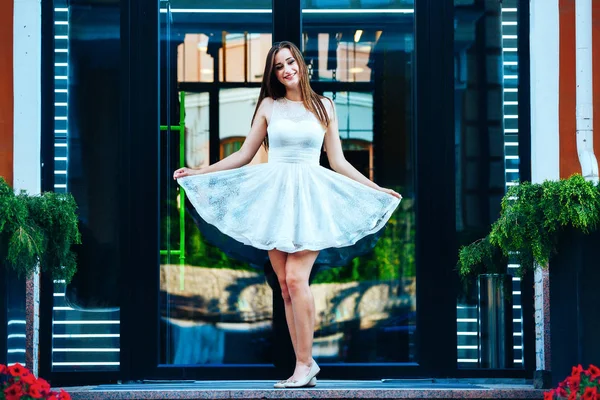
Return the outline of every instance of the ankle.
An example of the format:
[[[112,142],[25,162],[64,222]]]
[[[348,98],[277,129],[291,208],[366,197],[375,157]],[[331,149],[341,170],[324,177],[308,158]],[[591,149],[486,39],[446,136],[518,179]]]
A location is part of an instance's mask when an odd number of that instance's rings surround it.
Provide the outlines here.
[[[298,360],[296,363],[296,367],[302,366],[305,367],[309,367],[312,365],[313,361],[313,359],[311,358],[309,358],[305,360]]]

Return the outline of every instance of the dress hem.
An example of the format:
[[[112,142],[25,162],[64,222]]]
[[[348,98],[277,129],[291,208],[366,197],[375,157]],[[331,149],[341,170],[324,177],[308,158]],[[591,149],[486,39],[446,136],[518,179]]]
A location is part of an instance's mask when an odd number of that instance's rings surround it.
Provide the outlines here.
[[[375,225],[369,229],[358,232],[352,239],[341,242],[334,240],[330,243],[320,245],[316,244],[310,244],[304,245],[298,248],[278,245],[279,244],[270,245],[266,245],[255,241],[247,236],[238,234],[222,228],[215,219],[205,216],[201,207],[199,207],[191,197],[186,196],[190,201],[196,210],[199,216],[207,223],[213,226],[223,234],[243,244],[257,249],[266,251],[276,249],[283,252],[290,253],[294,253],[304,251],[320,251],[328,249],[349,247],[354,245],[363,238],[377,232],[384,227],[399,204],[401,200],[394,198],[395,201],[391,202],[384,210],[385,210],[376,221]]]

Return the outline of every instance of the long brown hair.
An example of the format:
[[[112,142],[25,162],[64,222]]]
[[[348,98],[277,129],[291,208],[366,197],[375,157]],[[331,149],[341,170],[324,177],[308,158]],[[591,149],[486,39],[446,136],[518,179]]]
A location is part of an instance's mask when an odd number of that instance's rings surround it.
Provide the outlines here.
[[[286,91],[285,87],[277,78],[274,72],[274,62],[276,54],[282,49],[287,47],[298,64],[299,70],[299,85],[304,107],[315,115],[322,125],[326,127],[330,125],[330,118],[322,101],[322,97],[312,90],[309,82],[308,69],[301,53],[297,46],[288,41],[275,42],[268,53],[265,65],[260,92],[255,111],[251,121],[253,123],[259,108],[262,102],[267,96],[275,100],[285,97]],[[266,136],[263,144],[268,148],[268,137]]]

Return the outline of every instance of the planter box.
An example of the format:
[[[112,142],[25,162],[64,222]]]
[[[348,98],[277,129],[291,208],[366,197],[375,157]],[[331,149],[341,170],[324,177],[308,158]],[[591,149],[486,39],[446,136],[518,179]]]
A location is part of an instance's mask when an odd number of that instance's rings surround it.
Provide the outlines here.
[[[564,233],[561,238],[558,249],[559,253],[551,260],[549,269],[550,285],[550,300],[551,368],[553,387],[571,373],[572,366],[582,364],[585,368],[588,364],[600,362],[600,258],[600,231],[587,235],[570,230]]]

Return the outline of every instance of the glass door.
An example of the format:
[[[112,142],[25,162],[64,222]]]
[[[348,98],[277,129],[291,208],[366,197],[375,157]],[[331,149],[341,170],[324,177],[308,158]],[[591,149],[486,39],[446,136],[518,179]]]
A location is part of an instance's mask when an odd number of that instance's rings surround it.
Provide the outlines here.
[[[413,119],[414,5],[413,1],[371,2],[340,2],[302,1],[304,55],[309,66],[313,89],[334,100],[338,118],[339,132],[346,159],[367,177],[382,186],[392,188],[404,196],[400,206],[391,218],[382,237],[370,254],[354,259],[347,267],[318,273],[313,284],[313,290],[321,290],[327,294],[318,306],[317,343],[326,343],[321,348],[316,346],[315,353],[323,351],[323,359],[337,366],[351,365],[355,363],[384,363],[390,365],[410,365],[418,362],[416,340],[417,288],[415,245],[417,227],[414,208],[415,192],[415,159],[414,155],[415,135]],[[324,156],[321,164],[328,165]]]
[[[196,3],[193,8],[185,7],[180,1],[161,2],[161,80],[161,136],[160,191],[161,195],[160,232],[161,249],[160,272],[160,364],[167,366],[208,367],[250,365],[272,366],[272,295],[262,270],[230,257],[219,248],[210,244],[196,224],[197,215],[185,196],[185,192],[171,179],[174,170],[180,167],[201,168],[218,161],[239,149],[247,134],[258,96],[266,55],[272,43],[270,14],[271,2],[233,2],[227,7],[216,8],[217,2]],[[266,151],[260,150],[252,163],[266,162]]]
[[[128,201],[131,246],[127,248],[131,269],[124,270],[128,297],[122,316],[124,374],[139,379],[274,379],[293,357],[282,312],[282,299],[269,265],[253,265],[231,258],[225,249],[210,245],[182,191],[171,176],[179,166],[199,167],[214,163],[238,149],[246,137],[260,88],[266,55],[274,40],[291,40],[299,44],[310,66],[311,83],[315,91],[332,99],[336,105],[342,142],[347,159],[369,179],[403,193],[404,200],[373,251],[336,270],[315,271],[311,281],[318,314],[313,353],[323,368],[322,377],[341,379],[366,379],[447,374],[456,364],[455,321],[452,314],[454,257],[449,225],[453,230],[454,181],[452,136],[452,68],[442,63],[438,71],[431,68],[437,58],[452,60],[442,38],[451,37],[453,17],[438,7],[443,0],[365,2],[308,1],[304,4],[281,0],[232,1],[226,2],[173,0],[156,2],[159,47],[143,41],[134,25],[129,33],[144,46],[145,55],[131,45],[130,63],[158,61],[156,77],[141,69],[142,77],[131,75],[130,94],[140,102],[131,102],[129,118],[136,118],[142,127],[132,126],[129,166],[138,201]],[[266,162],[269,154],[259,151],[252,163]],[[281,10],[301,14],[302,18],[282,18]],[[328,168],[327,155],[323,153],[320,164]],[[135,23],[145,26],[140,13]],[[156,106],[156,119],[149,110]],[[433,108],[435,119],[427,113]]]
[[[281,300],[274,296],[263,270],[230,257],[220,249],[210,244],[195,223],[195,211],[185,199],[185,192],[170,178],[174,170],[182,166],[197,168],[209,165],[239,149],[248,131],[258,96],[267,52],[272,45],[271,4],[241,2],[224,9],[215,9],[207,2],[194,8],[182,8],[174,0],[161,3],[161,181],[160,347],[160,364],[177,366],[272,365],[280,341],[275,338],[274,303]],[[315,335],[314,356],[321,363],[410,363],[416,361],[414,334],[416,307],[414,187],[412,105],[413,4],[403,4],[382,8],[319,8],[318,1],[303,8],[304,30],[302,47],[309,65],[314,89],[335,101],[346,157],[367,177],[403,193],[405,199],[374,250],[342,268],[318,272],[311,283],[317,307],[317,330]],[[251,163],[266,162],[269,154],[262,148]],[[388,110],[393,108],[400,111],[392,117]],[[386,91],[383,84],[385,78],[390,88]],[[329,165],[323,153],[322,164]]]

